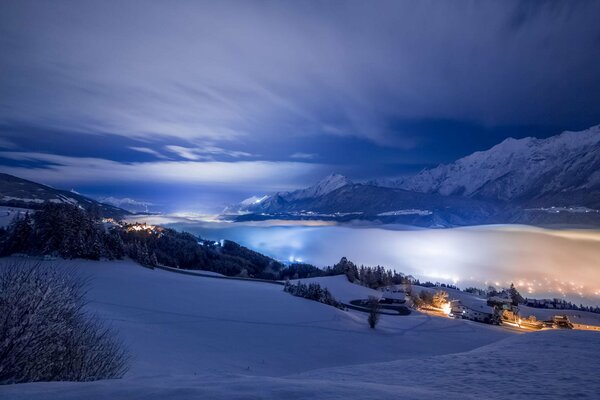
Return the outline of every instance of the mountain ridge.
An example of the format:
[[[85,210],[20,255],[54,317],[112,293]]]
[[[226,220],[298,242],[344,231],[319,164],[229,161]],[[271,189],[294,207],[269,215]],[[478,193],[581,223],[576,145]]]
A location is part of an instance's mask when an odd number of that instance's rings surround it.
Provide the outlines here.
[[[340,220],[365,219],[387,222],[414,224],[418,226],[456,226],[495,223],[567,224],[600,226],[600,126],[598,125],[579,132],[569,131],[544,139],[529,137],[520,139],[508,138],[487,150],[475,152],[452,163],[421,171],[414,176],[395,179],[385,179],[356,183],[339,174],[332,174],[308,188],[251,198],[228,210],[241,215],[238,219],[298,218],[303,219],[320,218]]]
[[[475,152],[454,162],[423,170],[415,175],[408,177],[375,181],[380,186],[391,187],[426,193],[438,193],[444,195],[458,195],[476,198],[498,200],[515,203],[526,206],[584,206],[600,208],[600,124],[583,131],[566,131],[558,135],[543,139],[528,137],[520,139],[508,138],[487,150]]]
[[[97,208],[105,217],[119,218],[131,214],[131,212],[109,204],[103,203],[74,192],[70,191],[52,188],[52,187],[4,173],[0,173],[0,206],[6,206],[33,209],[38,209],[46,202],[71,204],[80,206],[88,211],[93,208]]]

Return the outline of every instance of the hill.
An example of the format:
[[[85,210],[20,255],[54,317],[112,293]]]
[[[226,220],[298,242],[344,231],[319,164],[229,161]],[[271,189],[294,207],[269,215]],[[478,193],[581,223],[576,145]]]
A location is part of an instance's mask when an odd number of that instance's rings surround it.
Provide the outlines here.
[[[95,210],[105,217],[116,218],[120,218],[131,213],[121,208],[111,205],[99,202],[74,192],[52,188],[48,186],[23,179],[8,174],[0,173],[0,206],[5,206],[32,209],[40,209],[45,202],[60,204],[70,204],[79,206],[89,211]]]
[[[376,330],[368,329],[365,314],[341,310],[286,294],[280,286],[264,283],[195,277],[142,268],[128,261],[101,262],[67,261],[58,268],[74,268],[91,280],[88,310],[113,325],[132,353],[132,368],[123,379],[75,383],[60,382],[11,385],[0,387],[0,397],[15,399],[124,399],[136,398],[187,399],[199,398],[222,399],[338,398],[417,399],[442,397],[446,399],[509,398],[547,399],[594,396],[600,389],[596,374],[599,367],[600,335],[594,332],[554,331],[516,335],[496,327],[466,321],[432,317],[417,313],[402,317],[384,315]]]

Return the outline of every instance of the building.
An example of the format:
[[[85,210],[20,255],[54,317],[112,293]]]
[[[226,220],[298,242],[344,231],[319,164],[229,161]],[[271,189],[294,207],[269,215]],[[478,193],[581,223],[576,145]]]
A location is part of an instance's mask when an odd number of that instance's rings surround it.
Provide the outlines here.
[[[385,287],[382,291],[382,296],[380,302],[389,304],[396,303],[405,303],[406,297],[405,293],[401,290],[393,286],[389,287]]]
[[[492,323],[494,315],[493,309],[485,304],[471,304],[465,305],[459,300],[452,300],[450,306],[450,312],[449,316],[453,317],[458,318],[466,319],[478,322],[488,323]]]

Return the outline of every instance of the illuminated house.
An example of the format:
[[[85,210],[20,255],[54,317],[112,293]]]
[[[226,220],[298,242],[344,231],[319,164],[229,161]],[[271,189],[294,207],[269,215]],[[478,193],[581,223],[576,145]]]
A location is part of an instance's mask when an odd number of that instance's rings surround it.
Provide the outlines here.
[[[484,303],[480,304],[474,302],[470,304],[466,305],[459,300],[453,300],[450,304],[450,314],[448,315],[458,318],[466,319],[479,322],[488,323],[492,323],[494,314],[493,308]]]

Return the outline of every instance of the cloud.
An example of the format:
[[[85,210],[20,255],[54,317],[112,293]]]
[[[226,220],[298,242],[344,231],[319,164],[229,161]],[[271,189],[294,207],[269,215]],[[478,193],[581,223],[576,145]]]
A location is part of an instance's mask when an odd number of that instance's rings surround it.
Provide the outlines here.
[[[189,148],[181,146],[170,145],[165,147],[172,152],[183,158],[190,160],[199,160],[201,159],[208,160],[213,158],[209,156],[204,156],[197,153],[194,148]]]
[[[5,149],[13,149],[17,147],[17,145],[11,141],[7,139],[3,138],[0,138],[0,148]]]
[[[165,156],[157,151],[147,147],[140,147],[130,146],[129,149],[139,152],[149,154],[154,156],[160,159],[167,159],[169,158]]]
[[[192,148],[173,145],[169,145],[165,148],[183,158],[190,160],[211,160],[213,155],[223,155],[235,158],[246,157],[250,157],[254,155],[246,152],[230,150],[215,146],[194,147]]]
[[[263,191],[288,190],[310,182],[316,177],[329,170],[328,166],[298,162],[245,161],[228,162],[216,161],[165,161],[125,163],[105,159],[74,157],[42,153],[22,152],[0,152],[0,157],[37,164],[35,167],[4,166],[3,172],[29,179],[51,184],[65,184],[86,183],[101,184],[105,183],[144,182],[151,184],[199,184],[215,186],[221,185],[239,188],[258,188]]]
[[[1,95],[0,120],[87,133],[112,133],[141,139],[170,138],[219,142],[264,141],[276,134],[297,137],[324,135],[358,136],[386,145],[407,146],[416,140],[394,126],[398,121],[428,118],[470,121],[481,124],[586,124],[600,115],[600,76],[596,71],[600,58],[598,49],[600,2],[428,2],[345,2],[336,7],[326,2],[215,2],[209,3],[183,2],[177,5],[155,2],[150,4],[105,2],[30,2],[25,0],[0,4],[0,23],[3,39],[0,43]]]
[[[303,159],[307,160],[316,158],[317,156],[317,154],[313,153],[309,153],[297,152],[292,154],[291,153],[290,157],[296,159]]]

